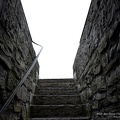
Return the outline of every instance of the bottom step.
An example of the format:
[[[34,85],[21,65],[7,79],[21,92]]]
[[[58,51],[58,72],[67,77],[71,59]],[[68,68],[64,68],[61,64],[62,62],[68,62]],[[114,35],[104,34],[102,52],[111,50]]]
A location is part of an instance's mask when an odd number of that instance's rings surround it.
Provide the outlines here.
[[[59,118],[30,118],[27,120],[90,120],[90,118],[88,117],[64,117],[66,118],[62,117],[57,117]]]
[[[47,118],[51,117],[49,118],[54,117],[62,117],[62,118],[66,117],[64,118],[69,117],[67,118],[72,117],[77,117],[86,116],[86,114],[85,110],[84,105],[31,105],[30,108],[30,117],[33,118],[37,118],[35,117],[40,118],[49,117]]]

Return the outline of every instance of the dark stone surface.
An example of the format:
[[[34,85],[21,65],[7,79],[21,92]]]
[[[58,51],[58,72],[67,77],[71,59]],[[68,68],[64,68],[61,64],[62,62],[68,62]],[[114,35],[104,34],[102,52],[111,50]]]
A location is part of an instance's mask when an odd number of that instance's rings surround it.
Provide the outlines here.
[[[24,13],[20,0],[0,0],[0,109],[4,104],[7,99],[11,94],[14,89],[18,84],[25,74],[28,69],[32,63],[36,55],[32,45],[32,39],[29,30]],[[36,77],[36,73],[38,74],[39,65],[37,63],[33,71],[32,71],[25,84],[20,87],[22,88],[19,89],[17,94],[11,104],[9,108],[3,115],[0,119],[1,120],[15,120],[22,119],[26,120],[26,117],[27,109],[25,105],[29,104],[29,95],[33,88],[31,84],[32,84],[33,80],[35,82]],[[12,113],[14,107],[15,111],[13,112]]]
[[[74,73],[77,86],[79,86],[78,91],[79,89],[79,94],[81,97],[83,103],[88,104],[90,105],[90,109],[86,109],[91,115],[91,119],[98,120],[110,119],[111,120],[115,119],[114,117],[118,117],[116,119],[120,119],[120,115],[118,116],[116,115],[112,116],[108,115],[104,116],[105,115],[98,115],[97,117],[96,113],[105,113],[107,114],[113,112],[114,114],[119,113],[120,109],[120,99],[119,95],[120,91],[119,87],[120,85],[120,35],[120,1],[118,0],[92,0],[91,4],[86,21],[80,41],[80,45],[78,49],[74,63],[73,68]],[[89,92],[87,92],[88,90],[89,88]]]
[[[76,105],[78,106],[74,105],[55,105],[51,106],[47,105],[46,106],[42,105],[44,106],[31,106],[31,117],[36,118],[42,118],[43,116],[43,118],[47,117],[45,118],[52,117],[77,117],[75,116],[79,117],[81,116],[85,117],[82,115],[86,113],[83,112],[83,110],[82,106],[78,105],[80,106]]]
[[[61,105],[66,104],[66,105],[71,104],[75,104],[73,105],[77,104],[75,105],[80,104],[79,97],[78,95],[38,95],[40,96],[35,95],[34,97],[33,95],[33,103],[39,105],[52,105],[50,104],[55,105],[59,105],[57,104]]]

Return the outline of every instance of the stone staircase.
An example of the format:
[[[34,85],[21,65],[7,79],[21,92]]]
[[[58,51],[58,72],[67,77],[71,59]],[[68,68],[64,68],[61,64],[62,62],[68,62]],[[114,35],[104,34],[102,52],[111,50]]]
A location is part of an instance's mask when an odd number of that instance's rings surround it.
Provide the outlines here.
[[[85,117],[86,115],[84,108],[84,105],[80,104],[80,100],[78,95],[77,93],[77,89],[74,83],[74,80],[72,79],[40,79],[39,81],[38,79],[37,85],[35,90],[35,94],[33,97],[32,103],[30,107],[30,116],[29,120],[88,120],[89,118],[90,117]]]

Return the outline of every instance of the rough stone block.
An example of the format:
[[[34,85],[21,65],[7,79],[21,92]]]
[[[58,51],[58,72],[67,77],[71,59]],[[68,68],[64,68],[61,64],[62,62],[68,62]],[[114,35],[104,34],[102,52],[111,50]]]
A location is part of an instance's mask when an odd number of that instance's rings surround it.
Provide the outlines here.
[[[86,83],[89,84],[92,82],[92,76],[90,75],[86,75],[85,80],[86,78]]]
[[[98,101],[93,101],[92,104],[91,108],[94,110],[98,110],[99,106],[98,105]]]
[[[99,65],[94,68],[93,69],[94,74],[96,75],[100,73],[101,71],[101,66],[102,65],[98,64]]]
[[[117,61],[117,58],[114,58],[114,59],[110,61],[110,62],[106,67],[104,70],[105,75],[112,67]]]
[[[27,116],[27,111],[26,106],[27,105],[23,104],[22,109],[22,116],[23,120],[27,120],[25,119],[29,116]]]
[[[86,94],[87,90],[85,90],[81,92],[80,95],[80,100],[83,104],[87,99],[87,95]]]
[[[10,70],[12,66],[10,61],[6,58],[1,55],[0,56],[0,61],[1,59]]]
[[[107,103],[110,105],[118,102],[118,100],[117,96],[110,96],[108,97],[107,98]]]
[[[1,90],[5,89],[6,82],[7,76],[7,72],[0,64],[0,72],[1,70],[0,75],[0,89],[3,89]]]
[[[97,77],[96,77],[94,81],[93,81],[91,86],[93,94],[94,93],[97,91],[100,91],[107,88],[106,87],[105,81],[103,76],[99,76]]]
[[[106,48],[108,43],[106,37],[106,36],[102,38],[99,44],[98,49],[99,54],[100,53]]]
[[[116,103],[118,103],[118,99],[117,96],[109,96],[107,97],[105,98],[107,99],[103,99],[100,103],[100,107],[102,107],[100,108],[112,105]]]
[[[19,100],[22,100],[24,102],[28,101],[27,100],[28,95],[27,90],[27,88],[26,87],[22,85],[22,87],[18,89],[17,94],[16,94]]]
[[[16,86],[18,81],[17,80],[12,71],[10,72],[9,73],[7,85],[7,89],[11,90],[12,91],[15,87]]]
[[[108,54],[104,54],[102,57],[102,66],[103,68],[107,66],[106,65],[108,64]]]
[[[108,95],[115,95],[116,91],[117,93],[117,88],[115,84],[113,87],[112,85],[109,89],[108,87],[107,94]]]
[[[15,101],[14,104],[14,112],[19,112],[20,114],[21,110],[21,105],[19,101]]]
[[[117,83],[119,82],[120,74],[120,67],[119,66],[113,71],[112,71],[109,77],[106,77],[106,84],[108,87],[112,86]]]
[[[96,93],[93,98],[93,99],[98,101],[105,98],[106,97],[106,93]]]
[[[86,94],[87,98],[93,97],[91,96],[93,95],[92,92],[91,88],[87,88]]]
[[[24,84],[28,90],[28,91],[32,91],[33,89],[33,83],[28,80],[27,79],[24,83]]]
[[[110,49],[109,54],[109,60],[111,60],[115,58],[116,48],[117,45],[115,45]]]

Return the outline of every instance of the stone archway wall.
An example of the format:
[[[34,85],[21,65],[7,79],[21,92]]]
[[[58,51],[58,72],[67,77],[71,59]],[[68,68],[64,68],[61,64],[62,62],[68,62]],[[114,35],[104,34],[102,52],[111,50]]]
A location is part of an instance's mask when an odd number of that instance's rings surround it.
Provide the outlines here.
[[[25,74],[25,73],[32,63],[36,55],[32,45],[32,39],[29,30],[24,13],[20,0],[1,0],[0,3],[0,108],[1,108],[14,89],[20,81]],[[32,71],[30,75],[27,79],[28,79],[21,87],[18,91],[18,92],[8,109],[3,115],[0,119],[3,120],[11,120],[26,119],[27,111],[27,106],[29,105],[30,99],[30,92],[32,92],[34,87],[33,86],[33,82],[36,82],[36,74],[39,74],[39,70],[38,72],[39,67],[38,62],[35,67]]]
[[[81,98],[81,102],[85,104],[86,104],[86,110],[91,117],[96,120],[99,118],[104,119],[104,118],[111,119],[117,118],[120,119],[120,99],[119,95],[120,91],[120,1],[118,0],[92,0],[91,4],[86,21],[82,35],[80,41],[80,45],[77,52],[73,67],[74,75],[75,75],[76,83],[78,87],[79,94]]]

